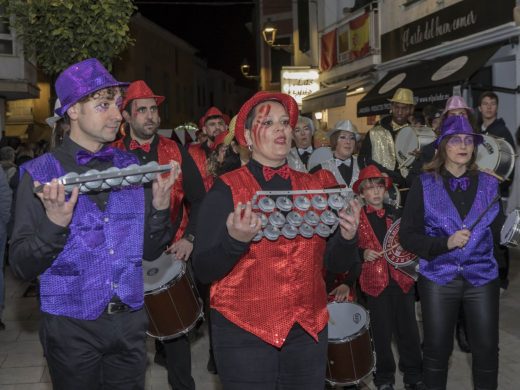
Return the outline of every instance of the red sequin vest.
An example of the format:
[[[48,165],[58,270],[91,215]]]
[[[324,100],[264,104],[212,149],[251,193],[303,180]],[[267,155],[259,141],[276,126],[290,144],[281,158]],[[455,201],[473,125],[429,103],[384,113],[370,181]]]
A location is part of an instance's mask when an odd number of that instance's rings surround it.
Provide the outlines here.
[[[213,186],[214,182],[214,176],[210,174],[207,169],[207,159],[205,150],[201,146],[201,144],[190,144],[188,150],[194,161],[202,177],[206,192]]]
[[[415,283],[413,279],[389,265],[384,256],[381,256],[372,262],[363,261],[361,274],[359,279],[361,290],[367,294],[375,297],[379,296],[384,289],[389,285],[389,274],[406,294]],[[382,252],[383,248],[376,236],[368,219],[364,207],[360,214],[360,222],[358,231],[359,239],[358,245],[360,249],[371,249],[378,252]],[[392,222],[390,218],[386,218],[387,229],[390,227]]]
[[[182,238],[188,223],[188,211],[184,202],[183,177],[182,170],[171,191],[170,208],[170,217],[173,224],[176,220],[182,208],[183,211],[181,223],[172,241],[175,242]],[[172,160],[176,161],[182,167],[182,155],[176,142],[159,135],[158,134],[159,140],[157,153],[158,157],[158,162],[160,165],[167,164]],[[119,148],[117,149],[125,150],[124,138],[121,138],[113,143],[113,146]]]
[[[249,249],[241,258],[228,275],[211,286],[211,306],[217,310],[232,322],[277,348],[282,347],[291,328],[298,322],[316,341],[318,333],[326,326],[328,320],[327,301],[324,281],[322,275],[325,246],[325,240],[316,235],[309,239],[298,236],[294,239],[290,240],[282,236],[275,242],[265,239],[251,243]],[[233,204],[249,202],[255,193],[261,188],[246,166],[221,176],[222,181],[229,186],[233,195]],[[292,189],[317,189],[325,187],[320,177],[291,170]],[[327,179],[334,180],[331,174]]]

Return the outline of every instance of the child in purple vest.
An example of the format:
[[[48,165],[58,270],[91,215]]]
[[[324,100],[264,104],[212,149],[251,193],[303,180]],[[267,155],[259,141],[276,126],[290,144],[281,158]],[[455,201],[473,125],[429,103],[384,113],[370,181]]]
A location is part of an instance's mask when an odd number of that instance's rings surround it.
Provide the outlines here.
[[[467,118],[463,116],[447,117],[441,127],[441,133],[435,144],[437,152],[432,162],[425,166],[425,171],[413,184],[407,199],[401,222],[400,239],[404,248],[417,254],[420,260],[418,285],[421,301],[424,331],[423,366],[423,379],[428,389],[446,389],[448,364],[453,347],[453,334],[459,310],[463,306],[472,359],[474,389],[497,389],[498,365],[498,333],[499,291],[498,266],[493,254],[493,241],[498,239],[504,216],[499,202],[498,183],[493,176],[478,171],[475,162],[477,146],[482,142],[482,136],[474,132]]]
[[[53,151],[22,165],[10,257],[12,268],[19,277],[29,281],[39,276],[42,318],[40,328],[40,338],[47,361],[54,389],[143,389],[147,361],[145,343],[148,321],[143,305],[142,259],[153,260],[159,256],[172,237],[172,229],[169,217],[170,190],[177,175],[177,166],[167,178],[158,177],[154,182],[152,194],[148,200],[141,186],[129,186],[116,189],[79,194],[77,187],[69,195],[57,179],[69,172],[84,173],[93,169],[101,171],[112,167],[123,168],[138,162],[134,156],[105,145],[114,140],[121,121],[120,107],[122,88],[127,84],[116,81],[97,59],[88,59],[73,65],[59,75],[55,87],[62,106],[55,112],[70,124],[70,134],[64,136],[63,143]],[[44,189],[34,195],[34,187],[45,182]]]

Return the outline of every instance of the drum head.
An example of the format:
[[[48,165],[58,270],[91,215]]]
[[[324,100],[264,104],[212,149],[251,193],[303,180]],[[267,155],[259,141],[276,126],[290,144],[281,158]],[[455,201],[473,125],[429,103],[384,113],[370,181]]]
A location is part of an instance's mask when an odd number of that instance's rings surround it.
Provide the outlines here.
[[[309,157],[308,164],[308,169],[310,170],[315,167],[328,160],[333,159],[333,155],[331,150],[330,147],[320,147],[313,151],[313,152]]]
[[[499,146],[496,139],[492,136],[484,135],[483,138],[483,143],[478,146],[476,161],[477,165],[482,169],[488,169],[495,170],[498,164],[500,156]]]
[[[171,254],[163,253],[159,258],[154,261],[143,261],[142,263],[144,282],[144,292],[149,293],[161,288],[183,273],[185,269],[185,263],[182,261],[177,259]]]
[[[358,333],[362,329],[366,326],[368,327],[368,320],[369,322],[368,312],[360,305],[348,302],[341,303],[339,302],[332,302],[327,305],[330,317],[328,325],[328,339],[332,341],[333,340],[340,341]]]
[[[396,152],[396,157],[399,163],[402,163],[411,157],[410,153],[416,150],[420,147],[418,138],[415,131],[412,127],[405,127],[398,131],[395,142]]]
[[[509,213],[507,217],[501,230],[500,237],[500,244],[505,245],[515,246],[519,243],[516,242],[518,238],[518,232],[520,221],[520,210],[516,209]]]

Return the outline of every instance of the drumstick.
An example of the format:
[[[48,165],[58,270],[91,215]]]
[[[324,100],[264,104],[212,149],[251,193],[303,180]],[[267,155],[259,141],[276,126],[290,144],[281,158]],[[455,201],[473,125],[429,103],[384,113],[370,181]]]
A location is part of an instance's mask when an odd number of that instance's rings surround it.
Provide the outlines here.
[[[483,217],[490,209],[495,203],[499,201],[501,197],[500,194],[497,194],[490,203],[478,217],[475,221],[468,229],[468,230],[472,231],[474,228],[480,221]]]
[[[398,191],[406,191],[410,190],[410,188],[399,188]]]
[[[397,243],[392,246],[393,247],[388,248],[385,250],[381,252],[379,252],[379,256],[381,256],[395,249],[400,246],[400,243]]]

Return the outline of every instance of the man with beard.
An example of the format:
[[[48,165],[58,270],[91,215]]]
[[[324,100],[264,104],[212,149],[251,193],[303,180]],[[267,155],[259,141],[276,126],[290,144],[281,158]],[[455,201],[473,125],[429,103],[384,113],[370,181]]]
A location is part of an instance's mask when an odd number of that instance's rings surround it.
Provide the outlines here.
[[[391,105],[390,115],[382,117],[380,121],[368,132],[362,144],[358,158],[362,161],[364,166],[373,164],[377,166],[380,171],[389,175],[394,183],[400,186],[404,185],[405,181],[398,168],[395,151],[395,139],[400,129],[409,125],[408,119],[414,111],[415,104],[412,90],[404,88],[398,88],[390,101]]]
[[[203,179],[206,192],[213,186],[214,176],[208,172],[207,159],[212,151],[212,147],[216,137],[227,129],[227,125],[224,114],[217,107],[210,107],[205,114],[199,121],[199,125],[207,136],[207,140],[199,144],[190,145],[188,151],[195,162]]]
[[[291,148],[287,159],[290,167],[298,171],[307,172],[308,168],[308,160],[314,149],[312,145],[314,130],[314,125],[311,119],[303,116],[299,116],[296,126],[293,132],[293,139],[295,146]]]
[[[176,142],[157,134],[157,130],[160,124],[159,105],[164,101],[165,97],[154,94],[144,81],[138,80],[130,84],[122,105],[122,114],[127,126],[127,134],[113,144],[120,149],[126,150],[137,156],[141,164],[145,164],[151,161],[156,161],[160,164],[165,164],[172,160],[178,162],[181,168],[180,175],[171,192],[170,217],[176,232],[172,244],[169,249],[174,256],[180,260],[187,261],[192,253],[195,236],[195,224],[200,204],[205,194],[204,186],[197,168],[191,157],[183,147]],[[169,382],[174,390],[182,389],[195,390],[195,384],[191,374],[191,354],[188,336],[184,335],[164,343]],[[150,190],[149,186],[145,184],[145,191]],[[190,206],[188,216],[187,202]]]

